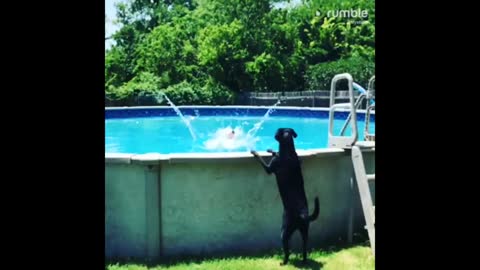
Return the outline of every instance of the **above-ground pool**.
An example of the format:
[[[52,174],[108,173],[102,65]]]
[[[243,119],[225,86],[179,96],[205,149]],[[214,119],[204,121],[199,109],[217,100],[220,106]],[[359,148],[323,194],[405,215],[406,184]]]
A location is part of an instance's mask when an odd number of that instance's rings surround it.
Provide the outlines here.
[[[354,175],[351,152],[344,149],[327,147],[329,110],[324,108],[305,108],[277,107],[266,117],[268,107],[231,107],[181,106],[184,122],[171,107],[105,108],[105,255],[107,260],[127,259],[154,260],[180,256],[192,256],[257,255],[268,251],[281,249],[280,230],[282,219],[282,205],[274,175],[268,175],[248,149],[256,149],[267,161],[272,155],[266,152],[268,148],[279,149],[274,137],[277,128],[284,127],[294,128],[299,136],[294,140],[298,155],[301,160],[306,195],[311,212],[314,198],[318,196],[320,203],[320,214],[317,220],[310,224],[309,248],[327,247],[350,240],[364,230],[365,224],[360,201],[356,187],[351,181]],[[367,174],[375,171],[375,147],[362,149]],[[335,135],[340,131],[349,112],[335,112]],[[301,242],[299,234],[294,234],[290,245],[293,252],[300,251]],[[364,114],[357,113],[359,140],[363,140]],[[374,115],[371,116],[370,134],[375,132]],[[191,133],[184,120],[191,126]],[[230,138],[232,129],[236,133]]]
[[[119,108],[106,110],[105,121],[105,153],[132,153],[136,154],[155,153],[167,154],[174,153],[231,152],[243,152],[252,149],[263,150],[277,148],[277,144],[273,137],[277,128],[288,127],[295,129],[298,136],[295,140],[296,149],[315,149],[327,147],[329,114],[328,109],[312,108],[286,108],[278,107],[273,109],[266,115],[269,108],[257,107],[179,107],[185,119],[177,115],[171,107],[157,107],[153,108],[143,108],[125,109]],[[334,133],[339,134],[349,112],[335,112]],[[363,113],[357,113],[359,140],[363,140],[364,127],[365,123]],[[374,115],[372,115],[369,128],[371,134],[375,133]],[[350,134],[350,127],[345,134]]]

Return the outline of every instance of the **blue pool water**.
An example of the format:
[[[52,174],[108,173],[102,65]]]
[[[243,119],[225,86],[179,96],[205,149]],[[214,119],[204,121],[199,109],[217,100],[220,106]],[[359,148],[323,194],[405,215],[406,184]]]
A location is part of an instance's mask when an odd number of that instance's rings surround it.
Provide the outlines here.
[[[300,117],[296,115],[286,116],[279,114],[272,113],[255,132],[254,126],[261,122],[265,110],[255,116],[247,115],[202,115],[198,113],[185,116],[195,133],[196,139],[194,140],[189,130],[178,116],[162,116],[151,115],[147,116],[140,114],[119,117],[120,111],[116,117],[106,117],[105,124],[105,153],[132,153],[136,154],[153,153],[160,153],[164,154],[175,153],[210,152],[243,152],[252,149],[263,151],[269,148],[277,150],[278,145],[273,136],[279,127],[289,127],[295,129],[298,136],[295,140],[296,149],[326,148],[327,144],[328,132],[328,112],[318,116]],[[344,123],[345,113],[340,119],[336,119],[334,133],[338,135]],[[363,132],[365,123],[361,116],[358,123],[359,139],[363,141]],[[371,119],[370,128],[370,133],[375,133],[375,123]],[[233,138],[228,135],[232,130],[236,131]],[[351,130],[347,128],[347,134],[350,134]]]

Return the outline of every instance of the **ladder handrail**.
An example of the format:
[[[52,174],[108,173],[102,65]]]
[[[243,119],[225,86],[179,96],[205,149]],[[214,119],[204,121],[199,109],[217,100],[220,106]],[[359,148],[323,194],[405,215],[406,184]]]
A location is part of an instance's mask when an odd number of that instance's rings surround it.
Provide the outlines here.
[[[331,83],[330,103],[329,124],[329,147],[339,147],[343,148],[352,146],[357,141],[358,137],[357,119],[356,115],[355,102],[353,91],[353,79],[351,75],[347,73],[342,73],[334,76]],[[343,108],[351,110],[352,128],[352,134],[350,137],[336,136],[333,135],[333,127],[334,113],[336,108]],[[348,81],[348,85],[349,103],[335,104],[336,91],[337,81],[346,79]]]
[[[357,100],[354,105],[355,109],[358,109],[360,106],[363,99],[367,97],[367,94],[363,94],[363,93],[358,96]],[[340,135],[343,136],[349,123],[351,119],[351,114],[350,112],[341,130]]]
[[[370,106],[367,109],[365,119],[365,123],[364,134],[365,140],[371,140],[372,138],[374,139],[375,134],[371,134],[369,133],[370,115],[370,111],[375,109],[375,104]]]
[[[360,107],[361,103],[364,99],[367,99],[366,108],[368,110],[370,104],[374,105],[374,103],[372,104],[371,100],[374,99],[375,94],[375,90],[372,86],[375,81],[375,76],[372,76],[369,80],[367,89],[366,93],[362,93],[358,96],[356,101],[355,104],[355,109],[357,109]],[[341,130],[340,135],[343,136],[349,123],[351,119],[351,113],[350,113],[347,118]]]
[[[373,98],[374,95],[375,97],[375,88],[372,87],[374,82],[375,82],[375,75],[371,77],[368,83],[367,89],[367,93],[369,93],[368,97],[369,99]]]
[[[372,104],[369,102],[371,105],[369,106],[367,105],[365,120],[365,124],[364,135],[365,140],[370,140],[375,139],[375,134],[371,134],[369,133],[370,115],[371,110],[375,110],[375,102]],[[373,99],[374,100],[375,98],[375,89],[373,85],[375,81],[375,76],[372,76],[369,81],[368,83],[367,92],[367,98],[369,101]]]

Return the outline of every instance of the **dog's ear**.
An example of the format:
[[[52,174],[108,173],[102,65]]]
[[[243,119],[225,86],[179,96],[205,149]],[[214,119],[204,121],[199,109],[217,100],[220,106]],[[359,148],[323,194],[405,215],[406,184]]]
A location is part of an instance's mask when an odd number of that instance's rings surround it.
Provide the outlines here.
[[[296,132],[292,129],[290,130],[292,130],[292,134],[295,139],[297,136]]]

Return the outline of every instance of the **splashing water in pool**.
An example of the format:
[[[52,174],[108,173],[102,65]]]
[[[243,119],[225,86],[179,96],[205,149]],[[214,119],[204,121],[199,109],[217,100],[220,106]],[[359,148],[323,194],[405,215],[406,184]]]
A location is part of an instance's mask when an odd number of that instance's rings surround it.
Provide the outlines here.
[[[220,128],[213,134],[212,138],[204,142],[204,147],[209,150],[234,150],[238,149],[243,148],[251,149],[259,139],[259,138],[251,136],[250,134],[246,134],[241,127],[236,127],[233,129],[229,126],[225,128]]]
[[[274,109],[274,108],[282,102],[279,100],[269,108],[263,117],[245,134],[240,126],[233,129],[229,126],[225,128],[219,128],[216,132],[211,139],[207,140],[204,144],[205,149],[212,150],[235,150],[245,148],[249,151],[254,147],[256,142],[260,140],[259,138],[255,136],[258,131]]]

